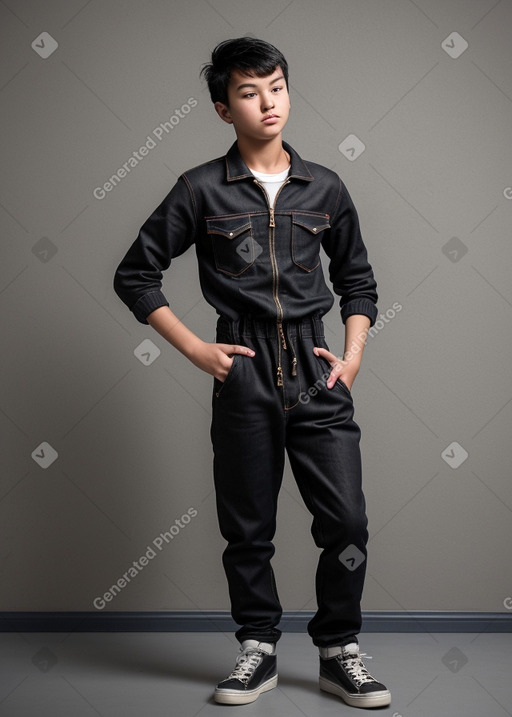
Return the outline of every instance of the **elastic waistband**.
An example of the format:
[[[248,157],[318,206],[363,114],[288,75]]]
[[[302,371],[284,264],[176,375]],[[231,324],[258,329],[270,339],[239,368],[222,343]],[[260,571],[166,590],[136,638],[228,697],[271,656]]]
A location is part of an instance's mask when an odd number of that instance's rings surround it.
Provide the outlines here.
[[[262,321],[246,317],[234,320],[222,316],[218,318],[217,327],[217,334],[234,343],[239,343],[241,336],[250,336],[264,338],[279,338],[279,325],[277,320]],[[312,337],[316,339],[324,338],[324,327],[322,319],[316,316],[311,316],[298,321],[282,321],[282,328],[286,336],[292,339],[296,337]]]

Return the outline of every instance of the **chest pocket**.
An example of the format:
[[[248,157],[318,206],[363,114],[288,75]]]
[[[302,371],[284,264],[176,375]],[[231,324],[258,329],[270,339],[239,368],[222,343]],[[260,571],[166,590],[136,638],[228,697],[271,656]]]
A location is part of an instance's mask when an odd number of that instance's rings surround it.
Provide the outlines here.
[[[322,234],[326,229],[330,228],[329,220],[329,216],[325,214],[305,213],[294,212],[292,215],[292,227],[291,250],[293,262],[298,266],[305,271],[310,272],[317,268],[320,263],[320,257],[319,253]]]
[[[238,215],[234,217],[220,218],[215,217],[206,219],[207,233],[211,240],[216,268],[220,272],[233,276],[238,276],[244,273],[254,262],[256,257],[255,244],[252,234],[252,229],[249,215]]]

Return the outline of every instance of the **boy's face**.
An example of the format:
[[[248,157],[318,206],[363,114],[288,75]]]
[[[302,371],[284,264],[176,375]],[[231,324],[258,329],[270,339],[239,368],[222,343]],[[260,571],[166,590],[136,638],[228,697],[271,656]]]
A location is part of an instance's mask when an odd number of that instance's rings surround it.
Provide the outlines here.
[[[272,74],[265,77],[247,76],[236,70],[232,70],[228,90],[229,106],[217,101],[214,106],[220,117],[229,124],[233,124],[238,137],[256,140],[268,140],[273,138],[282,131],[288,119],[290,107],[290,101],[285,79],[279,65]]]

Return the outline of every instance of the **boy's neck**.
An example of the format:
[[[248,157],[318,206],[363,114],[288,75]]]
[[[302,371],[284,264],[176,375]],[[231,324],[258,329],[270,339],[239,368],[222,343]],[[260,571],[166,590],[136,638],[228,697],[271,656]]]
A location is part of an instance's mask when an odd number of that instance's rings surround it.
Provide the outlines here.
[[[242,158],[247,167],[256,171],[268,174],[273,174],[281,172],[288,168],[290,164],[290,156],[283,148],[281,134],[272,139],[264,142],[242,137],[237,137],[237,145]]]

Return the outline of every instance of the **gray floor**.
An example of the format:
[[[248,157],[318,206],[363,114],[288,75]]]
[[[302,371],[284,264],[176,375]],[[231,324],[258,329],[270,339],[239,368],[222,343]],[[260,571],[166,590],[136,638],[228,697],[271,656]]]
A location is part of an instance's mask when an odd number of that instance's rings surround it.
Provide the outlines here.
[[[318,653],[305,634],[284,634],[278,646],[279,683],[277,688],[263,695],[252,705],[229,707],[217,705],[212,701],[212,687],[232,670],[238,645],[232,635],[220,633],[41,633],[5,634],[0,635],[0,717],[170,717],[200,717],[243,714],[252,717],[261,715],[323,717],[364,714],[368,711],[351,708],[335,697],[318,691]],[[360,636],[361,649],[370,672],[389,687],[392,693],[391,707],[373,711],[391,717],[501,717],[512,714],[512,634],[401,634],[365,633]]]

